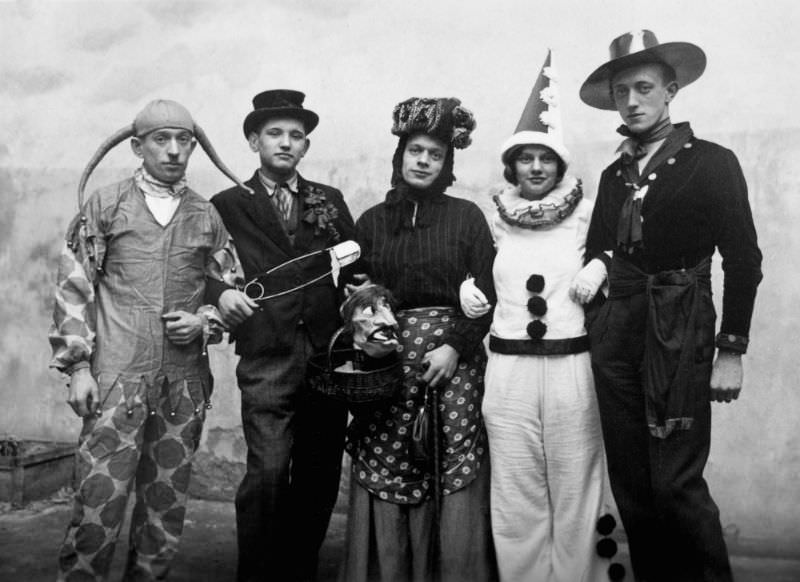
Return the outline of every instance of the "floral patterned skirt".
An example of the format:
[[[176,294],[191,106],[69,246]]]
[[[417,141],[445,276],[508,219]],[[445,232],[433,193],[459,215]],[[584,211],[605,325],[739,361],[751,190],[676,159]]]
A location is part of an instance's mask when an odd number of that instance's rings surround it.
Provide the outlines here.
[[[404,377],[402,387],[390,402],[366,415],[356,417],[349,427],[347,449],[353,460],[353,478],[360,485],[383,500],[400,504],[418,504],[425,499],[432,488],[432,475],[429,467],[414,458],[412,451],[412,430],[415,417],[424,399],[425,389],[420,379],[423,373],[422,359],[425,353],[439,346],[447,330],[453,325],[457,316],[453,308],[430,307],[405,310],[397,314],[400,330]],[[481,414],[481,403],[483,395],[483,380],[486,358],[482,344],[468,360],[459,360],[456,372],[447,384],[440,387],[438,405],[441,451],[441,491],[446,495],[465,487],[474,480],[487,454],[486,434]]]

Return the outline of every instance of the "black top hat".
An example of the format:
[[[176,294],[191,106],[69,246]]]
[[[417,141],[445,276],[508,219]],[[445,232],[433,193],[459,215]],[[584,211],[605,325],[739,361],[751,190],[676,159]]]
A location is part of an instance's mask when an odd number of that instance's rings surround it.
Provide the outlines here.
[[[257,131],[260,125],[267,119],[277,117],[288,117],[297,119],[304,123],[306,134],[310,134],[320,121],[318,115],[312,111],[302,108],[305,94],[299,91],[280,89],[264,91],[258,94],[252,100],[254,111],[250,112],[245,119],[243,125],[245,137],[252,132]]]
[[[684,42],[659,43],[654,33],[648,30],[640,30],[627,33],[613,40],[609,48],[610,60],[598,68],[589,76],[580,89],[580,98],[587,104],[598,109],[615,110],[616,106],[610,92],[610,81],[614,75],[625,69],[642,64],[661,63],[668,65],[675,71],[677,84],[681,89],[696,80],[703,74],[706,64],[705,53],[696,45]]]

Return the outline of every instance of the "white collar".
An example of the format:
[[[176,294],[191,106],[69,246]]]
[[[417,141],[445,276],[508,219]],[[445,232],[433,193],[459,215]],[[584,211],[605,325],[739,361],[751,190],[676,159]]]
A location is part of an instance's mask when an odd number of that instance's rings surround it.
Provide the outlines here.
[[[298,175],[296,171],[289,179],[279,183],[267,177],[260,168],[258,172],[259,179],[266,190],[268,195],[271,197],[277,192],[279,185],[286,184],[289,190],[295,195],[298,191]]]
[[[156,198],[172,198],[181,196],[187,188],[187,183],[185,175],[180,178],[177,182],[171,184],[161,181],[154,177],[142,166],[134,172],[134,180],[136,185],[143,193]]]

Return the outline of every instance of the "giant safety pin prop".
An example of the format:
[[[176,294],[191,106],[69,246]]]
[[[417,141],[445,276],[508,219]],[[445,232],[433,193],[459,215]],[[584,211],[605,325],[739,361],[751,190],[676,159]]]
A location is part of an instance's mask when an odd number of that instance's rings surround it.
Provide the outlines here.
[[[305,254],[291,259],[257,275],[243,286],[242,290],[247,296],[256,301],[264,301],[289,294],[319,281],[332,274],[335,281],[341,268],[351,264],[359,258],[361,253],[360,246],[354,241],[345,241],[334,246]],[[325,253],[329,253],[331,261],[331,268],[324,273],[308,281],[279,292],[267,294],[265,286],[261,281],[276,271],[296,262]]]

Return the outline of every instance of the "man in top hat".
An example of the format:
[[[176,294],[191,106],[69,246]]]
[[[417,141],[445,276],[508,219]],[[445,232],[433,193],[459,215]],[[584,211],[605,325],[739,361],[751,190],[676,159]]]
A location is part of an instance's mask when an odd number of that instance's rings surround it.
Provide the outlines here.
[[[222,316],[234,327],[232,334],[240,359],[236,372],[241,394],[244,433],[248,448],[247,471],[236,496],[239,555],[238,580],[306,580],[315,577],[318,550],[324,538],[337,495],[346,423],[346,407],[312,392],[306,380],[307,361],[313,352],[323,350],[340,323],[338,307],[342,297],[329,276],[314,284],[259,303],[241,292],[216,285]],[[211,198],[235,242],[247,280],[293,258],[354,238],[354,225],[340,190],[307,180],[298,174],[297,167],[309,148],[308,134],[318,125],[318,114],[303,107],[304,94],[298,91],[270,90],[254,96],[253,109],[244,120],[244,134],[252,151],[259,155],[261,165],[247,184],[253,192],[237,186]],[[264,280],[274,291],[285,290],[316,278],[329,256],[323,255],[290,263]]]
[[[592,357],[612,487],[627,534],[635,573],[640,580],[731,580],[731,572],[717,509],[703,476],[710,445],[710,401],[730,402],[738,398],[742,385],[742,356],[746,350],[757,284],[761,281],[761,259],[743,175],[735,155],[728,149],[695,137],[688,123],[671,124],[669,106],[679,90],[701,76],[707,62],[701,48],[682,42],[660,44],[653,33],[645,30],[622,35],[611,43],[611,60],[595,70],[581,87],[580,96],[589,106],[618,112],[624,123],[618,131],[626,137],[619,149],[620,157],[603,172],[587,239],[587,256],[608,266],[609,296],[591,325]],[[715,312],[711,298],[710,263],[715,250],[721,254],[724,283],[720,332],[715,336]]]
[[[134,479],[137,502],[132,515],[125,580],[160,580],[166,577],[183,528],[192,458],[199,442],[212,385],[205,344],[221,339],[222,323],[214,307],[202,304],[204,287],[209,279],[232,279],[238,272],[229,237],[215,208],[186,185],[185,170],[198,140],[216,166],[238,183],[217,157],[205,135],[182,104],[161,99],[148,104],[131,123],[117,132],[99,148],[81,177],[79,188],[80,212],[70,226],[59,264],[53,325],[49,333],[54,355],[50,365],[69,376],[68,403],[83,420],[79,458],[80,485],[75,497],[75,508],[59,556],[59,580],[106,580]],[[96,191],[83,205],[83,192],[90,173],[110,149],[128,138],[142,166],[129,178]]]

